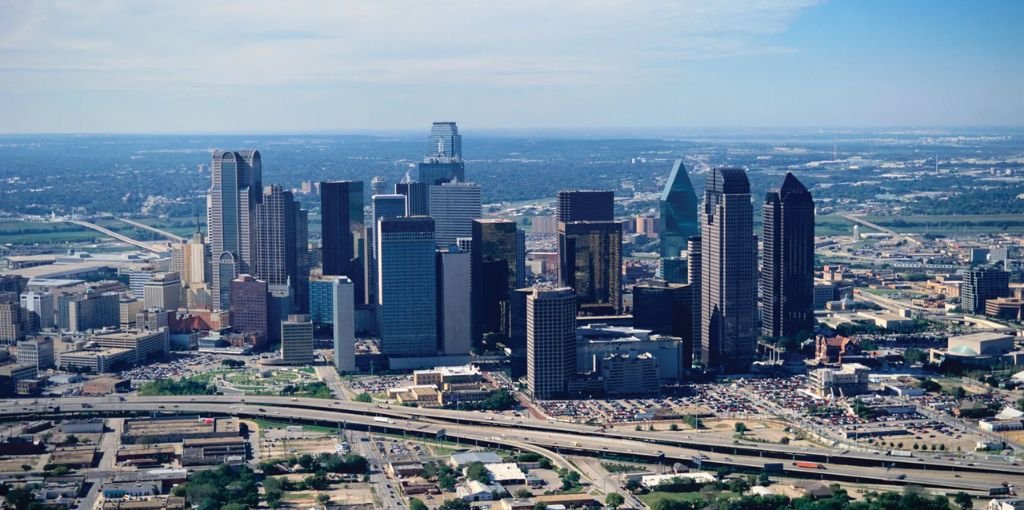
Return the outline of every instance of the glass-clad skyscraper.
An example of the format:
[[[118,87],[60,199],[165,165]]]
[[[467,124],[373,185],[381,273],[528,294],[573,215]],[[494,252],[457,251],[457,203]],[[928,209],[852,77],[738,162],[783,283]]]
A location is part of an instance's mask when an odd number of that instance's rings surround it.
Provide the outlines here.
[[[364,187],[362,181],[338,181],[334,182],[322,182],[320,186],[321,200],[321,235],[323,276],[347,276],[353,283],[357,304],[365,302],[364,272],[365,230],[363,206],[364,202]]]
[[[380,347],[382,354],[393,356],[424,356],[437,354],[437,329],[436,265],[434,233],[434,220],[428,217],[413,217],[393,218],[385,217],[378,220],[377,251],[378,284]]]
[[[763,256],[761,278],[762,316],[762,335],[769,338],[792,337],[799,335],[806,337],[813,335],[814,319],[814,203],[810,193],[792,173],[787,173],[780,189],[768,192],[762,209],[763,225]]]
[[[682,160],[677,160],[673,166],[659,201],[660,211],[659,237],[661,245],[660,253],[662,258],[676,258],[687,249],[687,240],[692,236],[701,235],[698,220],[698,200]]]

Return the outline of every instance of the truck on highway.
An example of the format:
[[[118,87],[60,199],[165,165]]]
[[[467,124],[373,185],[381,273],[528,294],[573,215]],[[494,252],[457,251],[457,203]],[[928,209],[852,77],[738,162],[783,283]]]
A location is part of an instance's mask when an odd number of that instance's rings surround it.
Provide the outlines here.
[[[390,424],[395,422],[390,418],[377,416],[378,417],[374,417],[374,421],[377,422],[384,423],[388,423]]]
[[[805,461],[797,461],[792,463],[795,467],[809,469],[826,469],[823,465],[818,463]]]
[[[905,457],[912,457],[913,455],[912,451],[902,450],[891,450],[886,453],[890,456]]]

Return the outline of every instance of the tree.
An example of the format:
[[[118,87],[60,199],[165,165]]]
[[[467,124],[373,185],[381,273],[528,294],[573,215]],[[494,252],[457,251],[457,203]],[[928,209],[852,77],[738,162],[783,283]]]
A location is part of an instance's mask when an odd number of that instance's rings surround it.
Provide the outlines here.
[[[514,497],[523,499],[533,497],[533,493],[527,489],[523,488],[520,488],[515,491]]]
[[[614,510],[619,506],[625,503],[625,500],[623,496],[617,493],[613,492],[608,494],[605,499],[605,504],[610,507]]]
[[[568,490],[573,488],[579,485],[580,475],[578,472],[571,470],[563,470],[560,474],[560,478],[562,482],[562,490]]]
[[[957,399],[961,399],[965,397],[966,396],[966,392],[962,386],[957,386],[957,387],[953,389],[952,396]]]
[[[913,348],[909,348],[904,351],[903,356],[906,363],[911,364],[915,364],[924,362],[926,358],[926,354],[921,349]]]
[[[670,423],[669,430],[672,431],[678,431],[679,429],[678,424],[672,423],[671,425]]]
[[[962,491],[956,493],[953,499],[955,504],[962,510],[970,510],[973,506],[973,498],[968,494]]]
[[[466,468],[466,475],[467,479],[477,481],[483,483],[489,483],[489,472],[484,464],[480,462],[471,462]]]
[[[331,499],[329,495],[321,493],[317,497],[317,501],[322,505],[326,505],[330,500]]]
[[[428,510],[428,506],[422,501],[416,498],[411,498],[409,508],[411,510]]]
[[[739,434],[743,434],[749,430],[747,426],[742,422],[736,422],[734,426],[734,428],[735,432]]]
[[[367,403],[372,403],[373,400],[371,394],[363,392],[354,397],[354,401],[358,402]]]
[[[941,385],[933,380],[929,379],[923,380],[920,385],[920,388],[926,392],[931,393],[936,393],[941,391]]]
[[[460,498],[456,498],[447,501],[438,507],[438,510],[470,510],[470,506],[468,502],[465,501]]]
[[[547,509],[547,505],[545,503],[541,502],[536,502],[534,505],[533,510],[545,510]]]
[[[72,434],[67,436],[64,441],[64,444],[69,445],[75,445],[79,443],[79,440],[76,436]]]

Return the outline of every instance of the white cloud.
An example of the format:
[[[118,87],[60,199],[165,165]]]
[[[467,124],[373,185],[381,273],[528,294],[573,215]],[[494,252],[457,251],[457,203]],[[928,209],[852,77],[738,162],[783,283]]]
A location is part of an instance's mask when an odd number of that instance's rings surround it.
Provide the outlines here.
[[[82,89],[114,89],[141,84],[171,88],[329,84],[333,83],[428,84],[572,85],[597,84],[626,75],[671,69],[692,60],[795,51],[769,40],[782,31],[814,0],[654,1],[601,0],[589,1],[391,1],[181,1],[143,2],[124,0],[27,2],[0,0],[0,61],[0,79],[29,86],[67,86],[38,82],[40,73],[68,73]]]

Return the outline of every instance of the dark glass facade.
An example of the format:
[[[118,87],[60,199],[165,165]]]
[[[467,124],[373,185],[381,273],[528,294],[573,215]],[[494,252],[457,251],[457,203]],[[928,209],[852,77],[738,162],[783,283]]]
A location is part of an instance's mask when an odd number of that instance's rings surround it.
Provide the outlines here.
[[[791,173],[787,173],[781,188],[767,193],[762,212],[763,222],[763,258],[761,276],[762,316],[762,336],[772,338],[801,336],[806,337],[813,333],[814,319],[814,203],[810,193]]]
[[[357,304],[365,303],[364,254],[365,250],[364,193],[362,181],[339,181],[335,182],[322,182],[320,186],[321,200],[321,228],[323,276],[346,276],[353,282],[355,297]]]

